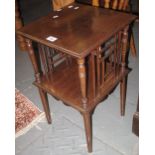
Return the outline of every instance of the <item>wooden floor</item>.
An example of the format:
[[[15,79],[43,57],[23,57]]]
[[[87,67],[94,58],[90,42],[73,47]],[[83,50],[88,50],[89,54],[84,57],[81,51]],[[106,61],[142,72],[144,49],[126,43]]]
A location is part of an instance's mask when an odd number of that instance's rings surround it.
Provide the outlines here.
[[[61,99],[64,103],[73,107],[81,112],[86,111],[83,107],[81,99],[80,84],[78,73],[78,67],[76,63],[74,61],[71,65],[67,65],[66,62],[64,62],[57,66],[53,72],[48,72],[48,76],[42,75],[41,78],[41,83],[34,82],[35,85],[45,90],[50,94],[55,97]],[[115,76],[113,72],[108,78],[104,84],[104,86],[100,87],[99,91],[96,90],[96,94],[97,95],[93,96],[92,81],[93,80],[89,78],[89,73],[87,77],[88,79],[87,86],[87,94],[88,102],[87,104],[89,105],[87,110],[90,111],[94,109],[96,105],[106,97],[113,89],[119,82],[125,73],[125,75],[127,75],[129,71],[128,69],[123,73],[122,74],[119,68],[118,74],[116,78],[114,78]],[[91,69],[88,69],[90,74]]]

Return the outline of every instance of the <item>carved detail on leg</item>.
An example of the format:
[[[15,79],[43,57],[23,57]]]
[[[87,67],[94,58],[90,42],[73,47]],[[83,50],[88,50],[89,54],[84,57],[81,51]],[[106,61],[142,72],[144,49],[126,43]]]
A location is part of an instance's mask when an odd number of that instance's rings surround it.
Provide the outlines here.
[[[17,30],[23,27],[23,23],[20,15],[20,12],[18,4],[18,0],[16,0],[15,3],[15,29]],[[21,51],[27,51],[27,48],[25,40],[22,36],[18,35],[17,34],[17,39],[19,47]]]
[[[39,88],[40,98],[41,96],[42,103],[46,116],[46,118],[49,124],[51,124],[52,121],[51,120],[50,110],[47,97],[47,93],[43,91],[43,90]]]
[[[79,72],[79,76],[81,88],[82,100],[83,106],[86,110],[87,107],[87,103],[86,92],[86,75],[85,60],[83,59],[79,59],[77,60],[78,64]]]
[[[126,56],[127,50],[128,36],[128,30],[129,26],[128,26],[124,29],[123,33],[122,42],[122,47],[121,60],[122,58],[121,64],[122,72],[125,70],[126,66]]]
[[[121,116],[124,116],[125,114],[125,109],[126,95],[126,77],[124,77],[120,83],[120,106]]]
[[[86,137],[87,143],[88,152],[91,153],[92,151],[92,114],[88,113],[83,113],[84,122],[85,130]]]

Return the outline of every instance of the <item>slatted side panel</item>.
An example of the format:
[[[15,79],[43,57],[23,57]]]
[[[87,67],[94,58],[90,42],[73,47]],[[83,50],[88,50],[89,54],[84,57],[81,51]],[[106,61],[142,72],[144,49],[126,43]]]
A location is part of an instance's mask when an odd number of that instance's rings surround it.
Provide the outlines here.
[[[55,67],[64,61],[67,61],[65,62],[69,65],[71,62],[71,58],[67,55],[55,49],[53,49],[41,44],[38,44],[39,55],[40,57],[42,70],[44,75],[48,74],[49,72],[53,72],[55,69]]]
[[[96,75],[96,86],[98,93],[100,90],[100,88],[104,86],[104,84],[112,74],[116,76],[113,76],[117,78],[118,72],[119,74],[119,70],[121,63],[121,47],[122,33],[121,31],[118,33],[113,37],[109,40],[103,45],[96,49],[96,57],[95,55],[96,61],[95,69]]]

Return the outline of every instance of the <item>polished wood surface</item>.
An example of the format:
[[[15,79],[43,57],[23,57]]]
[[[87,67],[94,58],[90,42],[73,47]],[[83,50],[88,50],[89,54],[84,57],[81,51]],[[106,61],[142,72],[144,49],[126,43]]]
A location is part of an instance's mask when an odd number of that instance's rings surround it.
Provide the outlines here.
[[[130,0],[91,0],[93,1],[89,0],[75,0],[78,2],[91,5],[96,6],[104,7],[104,8],[116,10],[127,12],[130,12],[129,4]],[[134,36],[131,28],[130,44],[129,44],[131,51],[132,56],[135,57],[136,57],[136,49],[135,45]]]
[[[114,89],[120,83],[120,112],[123,117],[125,113],[126,83],[127,76],[130,71],[126,64],[127,60],[128,34],[129,24],[137,17],[130,14],[122,13],[107,9],[102,9],[95,7],[74,3],[72,8],[66,7],[59,11],[52,12],[48,15],[30,24],[19,30],[17,33],[25,37],[26,39],[28,49],[28,53],[34,69],[35,79],[34,83],[38,88],[48,123],[51,123],[51,119],[49,105],[47,99],[47,93],[51,94],[54,98],[59,99],[65,104],[74,108],[82,114],[84,122],[88,152],[92,152],[92,115],[97,105],[107,97]],[[57,38],[57,40],[49,41],[45,38],[53,36]],[[36,51],[34,51],[33,45],[33,41],[38,45]],[[57,14],[58,18],[52,18]]]
[[[55,48],[73,56],[81,58],[89,54],[89,52],[98,46],[103,42],[113,35],[119,30],[121,29],[129,23],[133,21],[137,17],[126,13],[116,12],[112,10],[98,8],[80,4],[74,3],[74,7],[80,7],[76,10],[72,8],[65,7],[62,11],[58,12],[57,11],[53,12],[46,16],[32,23],[27,25],[19,31],[17,33],[33,40],[44,44],[50,47]],[[45,39],[50,36],[58,38],[55,42],[51,42]],[[60,16],[54,19],[52,17],[56,15]]]

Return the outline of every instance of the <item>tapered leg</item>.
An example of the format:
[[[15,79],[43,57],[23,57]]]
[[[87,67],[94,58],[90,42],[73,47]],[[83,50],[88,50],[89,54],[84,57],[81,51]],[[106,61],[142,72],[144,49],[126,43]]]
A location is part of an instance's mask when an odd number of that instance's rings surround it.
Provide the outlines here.
[[[124,77],[120,83],[120,106],[121,116],[124,116],[125,114],[125,109],[126,95],[126,77]]]
[[[50,110],[47,98],[47,93],[43,91],[43,90],[39,88],[40,98],[41,96],[42,103],[46,116],[48,123],[51,124],[51,119]]]
[[[121,62],[121,70],[123,74],[126,68],[126,55],[127,51],[128,35],[128,27],[129,29],[128,25],[123,31],[122,45],[122,49],[121,58],[122,59]],[[126,77],[122,77],[124,78],[120,81],[120,94],[121,102],[120,106],[121,112],[121,116],[124,116],[125,112],[125,108],[126,92]]]
[[[101,51],[101,47],[100,46],[97,50],[97,58],[96,56],[97,60],[96,59],[97,65],[96,63],[97,67],[97,90],[98,96],[100,93],[101,79],[101,78],[100,74],[101,76],[101,69],[100,71],[101,63],[101,54],[100,49]]]
[[[83,113],[84,122],[85,128],[86,137],[87,143],[88,152],[91,153],[92,151],[92,118],[90,113]]]

